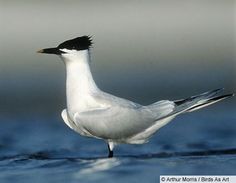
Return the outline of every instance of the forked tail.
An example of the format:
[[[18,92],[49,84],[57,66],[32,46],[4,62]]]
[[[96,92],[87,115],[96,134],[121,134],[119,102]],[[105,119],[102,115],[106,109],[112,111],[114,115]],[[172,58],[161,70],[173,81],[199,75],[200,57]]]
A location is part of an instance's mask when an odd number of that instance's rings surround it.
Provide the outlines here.
[[[219,93],[223,91],[223,87],[222,89],[218,89],[200,94],[200,95],[193,96],[189,98],[181,100],[175,101],[174,101],[176,105],[177,111],[174,112],[178,112],[177,113],[182,111],[183,112],[191,112],[207,106],[215,103],[222,100],[227,98],[230,97],[234,96],[234,94],[219,95]]]

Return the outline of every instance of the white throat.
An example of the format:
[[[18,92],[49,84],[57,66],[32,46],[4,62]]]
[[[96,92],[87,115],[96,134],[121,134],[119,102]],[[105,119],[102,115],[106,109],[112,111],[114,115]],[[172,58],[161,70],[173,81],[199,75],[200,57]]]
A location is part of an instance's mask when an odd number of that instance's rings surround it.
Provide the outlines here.
[[[91,103],[93,103],[92,99],[92,95],[98,91],[100,91],[99,90],[94,81],[91,73],[89,64],[90,62],[90,57],[89,52],[88,50],[76,51],[74,50],[61,56],[66,66],[66,87],[67,103],[67,107],[70,112],[77,111],[77,112],[85,110],[90,107]]]

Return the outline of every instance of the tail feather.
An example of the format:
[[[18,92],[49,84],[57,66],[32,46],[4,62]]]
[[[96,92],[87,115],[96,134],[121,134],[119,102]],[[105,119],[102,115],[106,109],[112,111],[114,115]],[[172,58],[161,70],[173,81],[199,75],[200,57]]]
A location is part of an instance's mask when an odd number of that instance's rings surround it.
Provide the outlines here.
[[[182,113],[189,112],[191,112],[207,106],[215,103],[227,98],[234,96],[234,93],[225,95],[220,95],[218,94],[224,90],[223,88],[219,89],[218,89],[203,93],[199,95],[193,96],[186,99],[182,99],[180,100],[174,101],[175,106],[176,105],[173,111],[167,115],[156,119],[156,120],[160,120],[169,117],[174,117]]]
[[[218,95],[218,94],[224,90],[224,88],[218,88],[220,89],[216,89],[211,91],[205,92],[201,94],[193,96],[190,97],[186,99],[183,99],[179,100],[173,102],[178,106],[187,102],[190,102],[197,99],[198,100],[208,99]]]
[[[234,96],[234,94],[226,94],[228,95],[223,95],[214,97],[206,100],[204,101],[202,102],[204,103],[198,104],[197,104],[189,108],[186,112],[192,112],[194,111],[202,108],[215,103],[227,98],[230,97]]]
[[[170,116],[176,116],[179,114],[187,112],[191,112],[207,106],[213,104],[226,98],[234,96],[234,94],[220,95],[218,94],[224,90],[224,88],[220,88],[222,89],[218,89],[203,93],[199,95],[193,96],[186,99],[179,100],[174,102],[176,106],[174,111],[163,118]]]

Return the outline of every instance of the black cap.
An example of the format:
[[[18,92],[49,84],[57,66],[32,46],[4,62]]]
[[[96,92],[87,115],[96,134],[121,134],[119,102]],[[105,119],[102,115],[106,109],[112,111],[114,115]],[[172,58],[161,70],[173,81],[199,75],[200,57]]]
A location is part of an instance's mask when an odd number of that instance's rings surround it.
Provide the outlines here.
[[[38,51],[38,53],[55,54],[59,55],[64,53],[66,53],[60,50],[60,49],[77,50],[77,51],[81,50],[85,50],[89,49],[92,45],[92,41],[91,36],[81,36],[83,37],[79,37],[69,40],[68,40],[62,43],[58,46],[54,48],[46,48]]]

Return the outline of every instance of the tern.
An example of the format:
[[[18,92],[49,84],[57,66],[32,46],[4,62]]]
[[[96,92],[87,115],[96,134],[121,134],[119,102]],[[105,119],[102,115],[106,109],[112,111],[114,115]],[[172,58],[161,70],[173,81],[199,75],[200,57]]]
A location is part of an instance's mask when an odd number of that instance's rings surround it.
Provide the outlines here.
[[[116,145],[124,143],[129,144],[142,144],[148,142],[149,138],[159,129],[167,124],[177,116],[184,113],[191,112],[204,107],[210,105],[234,95],[233,93],[224,95],[218,94],[224,89],[218,89],[210,91],[184,99],[172,101],[168,100],[162,100],[145,106],[107,93],[98,88],[93,78],[90,68],[90,51],[92,44],[92,40],[90,36],[81,36],[64,42],[53,48],[46,48],[38,51],[38,53],[53,54],[58,55],[63,61],[66,67],[66,102],[67,108],[62,111],[61,115],[65,123],[73,130],[83,136],[96,138],[104,140],[108,145],[109,152],[108,157],[113,157],[113,150]]]

